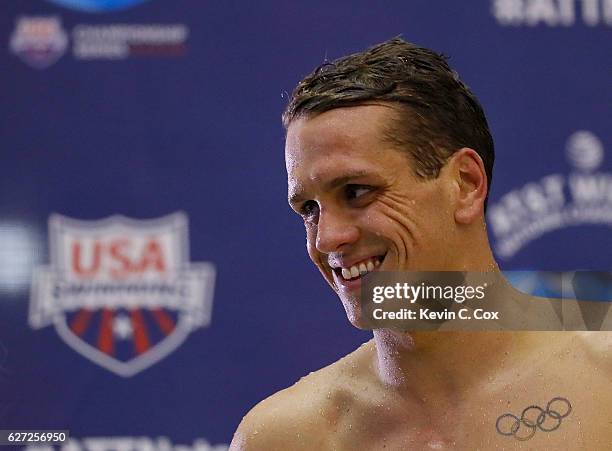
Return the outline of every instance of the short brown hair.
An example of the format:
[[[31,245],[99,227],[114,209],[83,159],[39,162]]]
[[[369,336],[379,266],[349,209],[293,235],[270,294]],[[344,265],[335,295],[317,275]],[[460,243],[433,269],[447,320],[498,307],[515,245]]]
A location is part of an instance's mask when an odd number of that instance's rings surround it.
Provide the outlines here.
[[[325,62],[302,80],[295,89],[282,117],[285,128],[295,119],[319,114],[332,109],[374,102],[387,102],[399,106],[397,118],[385,132],[385,137],[390,141],[406,149],[413,160],[416,174],[425,178],[436,178],[449,157],[456,151],[464,147],[473,148],[483,160],[489,188],[491,184],[494,159],[494,145],[482,107],[472,92],[459,78],[458,74],[448,66],[446,57],[433,51],[407,42],[399,38],[394,38],[361,52],[340,58],[332,62]]]

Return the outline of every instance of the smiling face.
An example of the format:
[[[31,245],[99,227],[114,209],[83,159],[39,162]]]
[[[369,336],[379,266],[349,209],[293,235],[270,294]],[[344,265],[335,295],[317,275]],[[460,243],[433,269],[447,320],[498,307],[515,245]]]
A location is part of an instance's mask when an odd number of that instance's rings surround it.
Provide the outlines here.
[[[356,326],[360,326],[360,276],[369,271],[446,270],[457,269],[457,260],[460,249],[455,220],[453,175],[444,167],[436,179],[424,179],[415,175],[407,151],[396,148],[384,138],[386,128],[396,113],[394,107],[386,104],[377,104],[334,109],[312,117],[294,120],[288,127],[285,151],[290,205],[303,218],[306,229],[308,254],[326,280],[338,294],[342,301],[350,321]]]

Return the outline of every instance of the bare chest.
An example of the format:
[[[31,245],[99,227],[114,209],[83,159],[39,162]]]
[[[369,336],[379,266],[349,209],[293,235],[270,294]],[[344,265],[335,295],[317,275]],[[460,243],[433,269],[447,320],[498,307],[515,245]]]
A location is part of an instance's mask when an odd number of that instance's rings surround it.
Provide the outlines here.
[[[555,360],[530,361],[520,367],[512,366],[489,379],[483,384],[455,394],[444,401],[406,402],[381,393],[372,392],[370,397],[358,394],[352,404],[343,406],[330,430],[326,441],[328,449],[407,450],[529,450],[557,449],[602,451],[612,449],[612,406],[611,377],[608,372],[576,357],[569,356],[564,359]]]

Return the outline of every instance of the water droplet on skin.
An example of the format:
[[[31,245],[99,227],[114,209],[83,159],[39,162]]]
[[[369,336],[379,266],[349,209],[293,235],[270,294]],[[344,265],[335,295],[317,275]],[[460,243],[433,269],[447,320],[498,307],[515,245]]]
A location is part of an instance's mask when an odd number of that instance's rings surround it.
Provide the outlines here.
[[[433,440],[428,443],[428,447],[432,449],[443,449],[444,445],[444,444],[442,441],[438,440]]]

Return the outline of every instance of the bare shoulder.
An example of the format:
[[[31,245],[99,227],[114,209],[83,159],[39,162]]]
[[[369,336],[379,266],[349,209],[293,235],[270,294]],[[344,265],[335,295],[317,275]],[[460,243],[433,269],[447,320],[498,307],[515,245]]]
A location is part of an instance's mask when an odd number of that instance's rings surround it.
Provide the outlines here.
[[[612,331],[586,331],[584,332],[576,332],[574,336],[583,343],[594,350],[606,350],[609,352],[612,348]]]
[[[331,365],[305,376],[292,386],[276,393],[259,403],[244,417],[237,430],[230,446],[231,451],[274,450],[324,449],[335,420],[334,416],[342,405],[351,401],[351,390],[346,379],[351,376],[350,371],[355,371],[352,375],[358,377],[360,356],[364,352],[362,347]]]
[[[612,332],[596,331],[592,331],[590,332],[577,332],[575,335],[575,341],[586,351],[587,357],[596,367],[600,367],[612,377]]]
[[[230,445],[230,450],[280,450],[294,447],[296,440],[300,440],[300,435],[308,436],[315,419],[311,407],[306,405],[306,395],[299,382],[295,385],[276,393],[259,403],[248,412],[241,422]]]
[[[575,366],[578,363],[586,368],[589,367],[594,367],[612,375],[612,332],[596,331],[558,331],[556,332],[531,332],[530,335],[534,338],[533,342],[536,350],[546,350],[550,361],[562,364]]]

